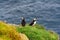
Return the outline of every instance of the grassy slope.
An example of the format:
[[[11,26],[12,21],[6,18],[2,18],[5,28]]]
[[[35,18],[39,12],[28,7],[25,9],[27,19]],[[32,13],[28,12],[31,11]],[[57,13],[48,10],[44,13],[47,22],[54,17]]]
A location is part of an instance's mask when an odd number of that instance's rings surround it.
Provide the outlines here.
[[[41,25],[29,26],[29,25],[26,25],[25,27],[22,27],[21,25],[19,27],[16,27],[14,25],[9,25],[5,23],[0,21],[0,40],[12,40],[13,39],[13,40],[18,40],[18,39],[21,39],[19,38],[19,34],[20,32],[26,34],[30,40],[58,40],[58,37],[56,33],[50,31],[45,30],[45,28],[43,26],[40,26]],[[16,31],[16,29],[18,30]],[[17,31],[19,31],[17,32]],[[19,33],[18,32],[19,32]]]
[[[26,36],[25,38],[24,35],[20,33],[19,34],[16,30],[16,27],[13,25],[6,24],[5,22],[0,21],[0,40],[25,40]],[[23,37],[22,38],[22,36],[23,36]]]
[[[58,37],[56,33],[49,31],[45,30],[45,28],[44,27],[39,25],[31,26],[26,25],[25,27],[20,27],[22,26],[18,27],[17,26],[17,31],[23,33],[27,35],[30,40],[58,40]]]

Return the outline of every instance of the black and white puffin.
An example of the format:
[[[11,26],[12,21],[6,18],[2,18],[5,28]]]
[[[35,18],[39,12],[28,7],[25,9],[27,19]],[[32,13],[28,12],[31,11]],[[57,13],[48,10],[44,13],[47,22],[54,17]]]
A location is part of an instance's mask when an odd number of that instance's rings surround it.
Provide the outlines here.
[[[35,17],[29,25],[31,26],[34,26],[36,23],[36,19]]]
[[[24,17],[22,17],[21,25],[24,26],[26,25],[26,22]]]

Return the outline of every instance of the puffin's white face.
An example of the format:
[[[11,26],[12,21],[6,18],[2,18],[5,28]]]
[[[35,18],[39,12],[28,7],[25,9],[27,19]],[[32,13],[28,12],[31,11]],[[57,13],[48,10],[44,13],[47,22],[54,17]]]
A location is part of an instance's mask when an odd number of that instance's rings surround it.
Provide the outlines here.
[[[34,20],[37,20],[35,17]]]
[[[23,17],[20,18],[25,19]]]

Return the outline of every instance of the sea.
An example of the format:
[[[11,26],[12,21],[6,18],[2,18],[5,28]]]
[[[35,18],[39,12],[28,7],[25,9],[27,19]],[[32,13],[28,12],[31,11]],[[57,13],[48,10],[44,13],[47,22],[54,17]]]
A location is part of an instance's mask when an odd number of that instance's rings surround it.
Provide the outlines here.
[[[52,30],[58,33],[59,35],[60,33],[60,0],[0,0],[0,20],[5,21],[9,22],[7,23],[20,24],[21,22],[21,17],[24,17],[25,18],[27,23],[29,23],[35,18],[37,18],[37,24],[43,25],[47,30]]]

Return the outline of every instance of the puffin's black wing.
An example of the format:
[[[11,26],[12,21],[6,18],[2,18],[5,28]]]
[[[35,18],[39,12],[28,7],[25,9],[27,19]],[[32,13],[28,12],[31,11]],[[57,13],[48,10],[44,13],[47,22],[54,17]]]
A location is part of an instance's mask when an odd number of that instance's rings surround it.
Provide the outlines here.
[[[33,21],[28,25],[32,26],[34,23],[34,21]]]

